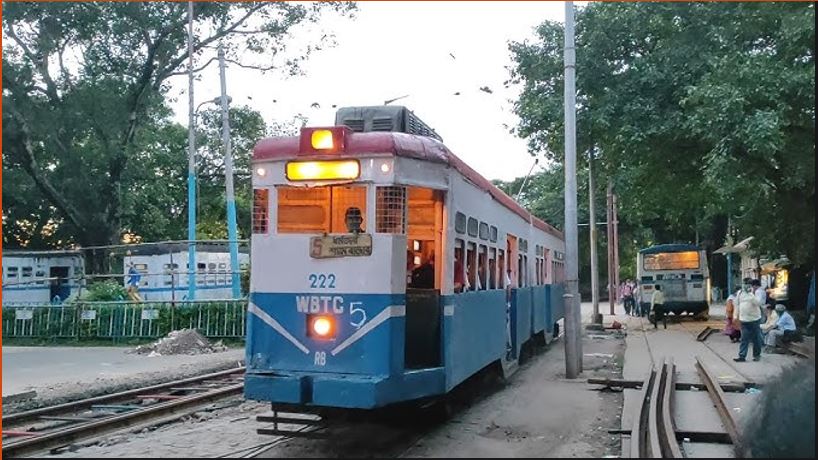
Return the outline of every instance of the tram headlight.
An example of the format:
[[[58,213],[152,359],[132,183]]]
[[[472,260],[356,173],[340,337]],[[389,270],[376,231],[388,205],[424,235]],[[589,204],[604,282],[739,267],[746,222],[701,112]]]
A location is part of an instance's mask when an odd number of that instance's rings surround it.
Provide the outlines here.
[[[332,131],[327,129],[319,129],[312,132],[311,137],[311,144],[314,149],[319,150],[331,150],[334,148],[333,135]]]
[[[332,316],[322,315],[308,315],[308,336],[319,339],[329,339],[334,337],[336,331],[334,318]]]

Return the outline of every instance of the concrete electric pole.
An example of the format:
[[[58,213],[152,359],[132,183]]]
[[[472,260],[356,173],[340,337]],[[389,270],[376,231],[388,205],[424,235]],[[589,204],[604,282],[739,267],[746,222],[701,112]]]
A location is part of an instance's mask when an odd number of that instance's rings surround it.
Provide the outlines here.
[[[599,300],[598,285],[599,281],[598,266],[597,241],[597,229],[595,211],[595,194],[592,168],[594,151],[593,148],[589,151],[588,162],[588,172],[589,176],[588,180],[589,190],[589,226],[590,246],[591,268],[591,284],[593,312],[593,324],[602,325],[602,316],[599,310]]]
[[[234,195],[233,170],[232,145],[230,137],[228,96],[226,90],[225,61],[223,46],[219,44],[218,53],[220,72],[221,96],[222,128],[222,140],[225,151],[225,168],[228,235],[231,265],[232,295],[235,300],[241,298],[241,292],[238,255],[238,244],[236,211]]]
[[[578,289],[578,248],[576,162],[576,129],[575,125],[576,107],[575,72],[574,5],[571,1],[565,3],[564,56],[565,68],[564,66],[565,82],[564,88],[565,106],[565,189],[564,202],[566,255],[565,274],[565,335],[566,377],[570,379],[577,378],[582,371],[581,324],[580,299]]]
[[[188,4],[188,56],[189,104],[189,116],[188,151],[189,158],[188,181],[188,291],[187,300],[195,300],[196,284],[195,274],[197,269],[196,258],[196,187],[195,128],[194,89],[193,60],[194,56],[193,48],[193,4],[191,0]]]

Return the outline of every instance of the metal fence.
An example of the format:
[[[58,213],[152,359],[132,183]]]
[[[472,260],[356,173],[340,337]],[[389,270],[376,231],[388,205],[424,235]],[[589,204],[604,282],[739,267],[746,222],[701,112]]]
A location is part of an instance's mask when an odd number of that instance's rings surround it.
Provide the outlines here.
[[[245,334],[245,315],[247,304],[246,298],[237,300],[132,302],[122,301],[82,302],[58,305],[44,304],[24,304],[4,305],[2,309],[2,337],[8,338],[64,339],[68,338],[85,339],[141,339],[161,337],[173,330],[185,328],[194,328],[208,338],[242,338]]]

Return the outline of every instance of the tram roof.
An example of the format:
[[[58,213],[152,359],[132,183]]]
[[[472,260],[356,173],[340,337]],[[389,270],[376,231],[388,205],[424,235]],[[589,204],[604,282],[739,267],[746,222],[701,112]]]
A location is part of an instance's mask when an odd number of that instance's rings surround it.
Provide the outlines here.
[[[702,249],[697,246],[692,244],[660,244],[643,249],[639,251],[642,254],[672,253],[675,252],[698,251]]]
[[[355,158],[363,156],[371,157],[379,155],[403,157],[444,164],[454,168],[481,189],[491,194],[494,199],[526,220],[530,220],[534,226],[545,232],[562,239],[564,234],[549,224],[534,216],[527,210],[456,156],[441,142],[429,137],[396,132],[355,132],[348,136],[345,152],[331,155],[336,158]],[[256,144],[253,153],[253,161],[274,161],[295,159],[299,158],[300,136],[265,138]]]

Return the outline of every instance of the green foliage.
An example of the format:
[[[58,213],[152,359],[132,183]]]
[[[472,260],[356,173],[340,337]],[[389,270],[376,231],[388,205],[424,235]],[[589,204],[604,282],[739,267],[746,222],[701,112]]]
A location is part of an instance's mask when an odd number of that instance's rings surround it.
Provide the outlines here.
[[[612,179],[619,199],[621,242],[667,243],[699,240],[712,249],[722,244],[729,215],[743,237],[754,235],[758,250],[773,254],[786,254],[798,264],[814,264],[815,181],[814,8],[813,4],[717,3],[592,3],[577,13],[577,147],[580,158],[593,148],[599,177]],[[521,121],[514,131],[529,141],[529,148],[560,164],[563,150],[563,32],[561,23],[546,22],[537,29],[538,39],[508,45],[514,61],[510,81],[524,85],[514,108]]]
[[[3,240],[6,247],[49,248],[75,243],[85,246],[119,243],[123,232],[134,232],[147,240],[183,238],[187,161],[185,128],[169,122],[168,79],[185,71],[188,59],[187,38],[187,3],[161,2],[104,3],[86,2],[33,3],[3,2],[3,173],[9,180],[3,181]],[[212,62],[213,46],[223,42],[228,61],[263,70],[295,74],[312,52],[333,43],[329,34],[292,41],[294,30],[322,34],[320,28],[305,28],[330,11],[348,15],[355,7],[352,3],[232,2],[200,2],[194,4],[195,29],[194,58],[199,72]],[[257,113],[237,106],[231,112],[237,163],[247,165],[248,142],[265,129]],[[203,179],[204,214],[210,218],[210,203],[218,200],[210,184],[218,179],[218,163],[213,163],[219,136],[209,137],[214,125],[207,119],[200,125],[206,140],[200,151],[204,171],[217,176]],[[248,200],[243,196],[239,213],[245,231],[249,223]],[[289,49],[297,42],[307,43],[303,49]],[[246,184],[236,190],[248,195]]]
[[[87,293],[82,300],[87,301],[118,301],[127,299],[127,293],[125,288],[120,284],[113,280],[106,280],[92,283],[88,286]]]

